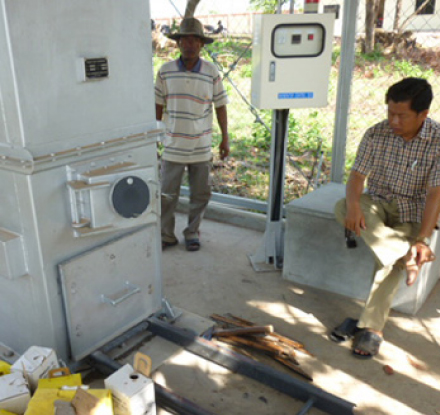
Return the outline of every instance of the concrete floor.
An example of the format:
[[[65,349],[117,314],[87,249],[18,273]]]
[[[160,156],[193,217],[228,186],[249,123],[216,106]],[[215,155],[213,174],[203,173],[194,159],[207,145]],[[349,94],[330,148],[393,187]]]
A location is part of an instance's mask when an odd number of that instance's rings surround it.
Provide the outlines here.
[[[358,317],[362,305],[359,301],[292,283],[283,279],[280,271],[256,273],[250,265],[247,254],[255,252],[264,234],[258,231],[205,219],[201,231],[202,249],[197,253],[186,252],[182,244],[163,251],[163,287],[165,296],[173,306],[184,310],[181,325],[192,325],[196,319],[200,329],[209,324],[209,315],[230,313],[262,325],[271,324],[278,333],[302,342],[314,354],[314,358],[300,357],[301,366],[314,377],[313,385],[355,404],[355,414],[401,414],[440,415],[440,283],[436,286],[428,299],[415,317],[392,312],[385,330],[385,339],[378,357],[370,361],[361,361],[351,356],[349,344],[338,345],[328,340],[328,332],[347,316]],[[298,413],[303,404],[262,385],[197,357],[159,338],[159,345],[148,344],[143,351],[152,355],[155,380],[204,408],[216,414],[238,415],[251,413],[277,415]],[[177,227],[180,236],[186,220],[183,214],[178,214]],[[384,365],[392,366],[395,374],[389,375],[384,372]],[[319,410],[311,409],[308,414],[323,414]],[[154,357],[157,352],[162,353],[162,357]]]

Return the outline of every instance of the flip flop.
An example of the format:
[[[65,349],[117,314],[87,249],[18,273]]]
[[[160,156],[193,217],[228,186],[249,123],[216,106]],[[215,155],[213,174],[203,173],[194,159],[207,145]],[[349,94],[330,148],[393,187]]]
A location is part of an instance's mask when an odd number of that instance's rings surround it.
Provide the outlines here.
[[[199,250],[201,245],[199,239],[197,238],[191,238],[193,239],[189,239],[185,240],[185,246],[187,251],[191,251],[192,252],[197,251]]]
[[[351,318],[346,318],[341,324],[334,328],[329,336],[332,341],[339,343],[352,339],[357,332],[361,330],[357,326],[358,320]]]
[[[367,329],[362,329],[355,334],[352,347],[353,351],[352,352],[355,357],[359,359],[367,360],[372,358],[378,354],[380,346],[384,339],[378,334]],[[357,350],[362,351],[362,354],[356,351]]]

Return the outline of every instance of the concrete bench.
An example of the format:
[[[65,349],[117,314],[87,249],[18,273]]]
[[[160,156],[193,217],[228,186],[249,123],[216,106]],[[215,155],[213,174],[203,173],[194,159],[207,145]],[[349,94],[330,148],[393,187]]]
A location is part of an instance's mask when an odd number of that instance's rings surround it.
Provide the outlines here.
[[[329,183],[301,198],[292,201],[286,208],[286,229],[285,238],[283,278],[302,284],[319,288],[323,290],[340,294],[356,299],[365,300],[368,296],[372,280],[374,261],[372,254],[361,238],[356,238],[357,247],[351,250],[346,247],[343,227],[336,221],[333,211],[336,202],[345,196],[345,185],[337,183]],[[393,309],[405,313],[413,315],[418,311],[439,279],[440,275],[440,243],[438,243],[438,231],[434,231],[432,242],[432,248],[438,258],[437,260],[424,266],[415,284],[407,288],[404,278],[393,302]]]

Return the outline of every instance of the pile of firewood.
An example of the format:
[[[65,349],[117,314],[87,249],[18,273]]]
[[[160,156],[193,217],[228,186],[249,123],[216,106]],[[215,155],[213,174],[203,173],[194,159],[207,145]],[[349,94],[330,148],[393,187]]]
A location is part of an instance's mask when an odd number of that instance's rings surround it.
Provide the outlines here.
[[[229,314],[225,316],[214,314],[209,317],[217,323],[217,327],[212,330],[212,336],[218,340],[229,344],[239,348],[250,348],[262,352],[271,357],[276,361],[292,370],[303,377],[311,381],[313,380],[311,376],[299,367],[299,363],[297,359],[297,352],[301,352],[313,356],[310,352],[306,350],[305,346],[301,343],[276,333],[272,325],[260,326],[247,320]]]

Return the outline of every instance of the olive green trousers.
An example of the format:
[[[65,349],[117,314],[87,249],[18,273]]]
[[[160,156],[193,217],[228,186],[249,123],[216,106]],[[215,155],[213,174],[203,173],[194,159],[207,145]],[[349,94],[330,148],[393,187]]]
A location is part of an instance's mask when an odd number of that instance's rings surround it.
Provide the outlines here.
[[[371,289],[364,308],[359,320],[358,327],[367,327],[375,330],[382,331],[388,317],[392,302],[401,280],[405,276],[403,258],[407,253],[412,242],[418,234],[420,229],[421,223],[401,223],[396,201],[389,202],[375,201],[368,194],[361,194],[360,203],[366,221],[366,229],[361,231],[361,236],[374,255],[376,261]],[[344,226],[346,211],[346,199],[342,199],[335,205],[335,214],[337,221]]]
[[[191,164],[183,164],[162,160],[161,169],[161,233],[163,242],[173,242],[177,240],[175,233],[175,213],[179,198],[181,185],[184,172],[187,170],[188,176],[190,195],[190,201],[187,227],[183,231],[185,240],[190,240],[194,238],[198,238],[200,225],[206,208],[211,197],[211,180],[210,175],[212,163],[210,161]]]

